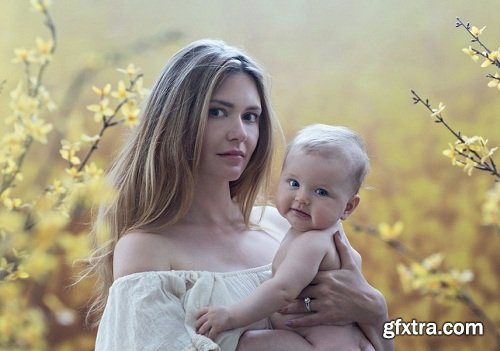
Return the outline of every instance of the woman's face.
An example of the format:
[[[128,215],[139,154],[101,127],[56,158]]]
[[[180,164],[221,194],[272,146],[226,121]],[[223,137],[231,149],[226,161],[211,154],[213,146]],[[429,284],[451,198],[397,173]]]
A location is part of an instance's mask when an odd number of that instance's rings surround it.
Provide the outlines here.
[[[243,172],[255,149],[259,136],[259,119],[262,111],[260,97],[255,83],[252,77],[244,73],[234,73],[227,77],[213,94],[210,100],[208,118],[204,136],[200,168],[200,176],[210,176],[219,178],[229,181],[237,180]]]

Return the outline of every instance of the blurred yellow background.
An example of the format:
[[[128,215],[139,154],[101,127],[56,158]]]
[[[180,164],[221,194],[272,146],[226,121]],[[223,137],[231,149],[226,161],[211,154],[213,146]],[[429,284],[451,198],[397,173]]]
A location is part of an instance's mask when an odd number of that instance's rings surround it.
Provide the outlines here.
[[[132,62],[143,69],[145,86],[149,87],[168,58],[187,43],[200,38],[218,38],[244,49],[265,67],[271,78],[274,106],[288,139],[301,127],[314,122],[345,125],[359,132],[366,141],[371,161],[371,171],[365,184],[372,188],[361,192],[362,204],[348,222],[372,225],[402,221],[405,227],[400,240],[424,257],[439,251],[444,254],[447,268],[472,269],[475,278],[469,285],[470,294],[498,327],[500,312],[498,279],[500,238],[494,227],[482,225],[480,211],[486,192],[493,185],[493,177],[477,171],[469,177],[441,154],[454,137],[441,126],[436,124],[422,105],[412,105],[411,88],[436,106],[442,101],[447,107],[443,115],[452,126],[466,135],[480,135],[488,139],[491,147],[500,145],[500,91],[487,87],[486,74],[496,71],[483,69],[460,50],[470,45],[470,37],[463,28],[455,29],[455,16],[478,27],[487,26],[481,38],[494,51],[500,46],[499,1],[495,0],[400,1],[394,0],[371,1],[265,0],[248,1],[94,0],[55,0],[49,9],[57,28],[58,47],[44,81],[59,109],[45,118],[55,125],[47,147],[35,150],[26,163],[32,178],[42,188],[58,170],[43,165],[59,164],[60,138],[76,139],[84,129],[91,136],[99,130],[86,106],[96,101],[91,85],[101,86],[118,79],[116,69]],[[440,303],[432,298],[403,292],[395,266],[403,259],[381,241],[361,233],[348,233],[351,243],[362,254],[366,278],[386,296],[391,318],[416,319],[420,321],[474,321],[479,319],[461,303]],[[0,14],[0,81],[6,80],[0,95],[0,114],[9,115],[9,93],[23,77],[22,65],[11,64],[14,48],[32,46],[36,36],[48,37],[41,15],[31,10],[29,1],[2,0]],[[494,350],[496,343],[489,329],[484,336],[400,336],[395,339],[397,350]],[[49,325],[48,350],[91,350],[94,332],[84,329],[80,320],[67,327],[46,316]],[[44,284],[57,293],[66,304],[78,310],[91,286],[67,289],[70,273],[59,267]],[[119,127],[105,137],[94,159],[104,168],[123,140],[125,128]]]

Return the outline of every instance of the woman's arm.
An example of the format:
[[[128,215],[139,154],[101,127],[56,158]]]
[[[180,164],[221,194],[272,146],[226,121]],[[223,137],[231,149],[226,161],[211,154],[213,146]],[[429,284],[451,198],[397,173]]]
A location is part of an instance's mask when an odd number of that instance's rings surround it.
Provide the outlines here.
[[[316,312],[290,321],[290,326],[294,328],[312,326],[321,324],[326,325],[341,325],[356,322],[360,327],[377,351],[382,350],[394,350],[393,342],[382,337],[383,325],[388,319],[388,312],[386,303],[382,294],[368,283],[362,274],[360,268],[357,264],[345,239],[338,234],[334,235],[335,244],[341,260],[341,269],[329,271],[320,272],[309,286],[299,295],[299,299],[279,311],[283,313],[300,313],[307,312],[302,299],[306,297],[313,297],[312,308]]]

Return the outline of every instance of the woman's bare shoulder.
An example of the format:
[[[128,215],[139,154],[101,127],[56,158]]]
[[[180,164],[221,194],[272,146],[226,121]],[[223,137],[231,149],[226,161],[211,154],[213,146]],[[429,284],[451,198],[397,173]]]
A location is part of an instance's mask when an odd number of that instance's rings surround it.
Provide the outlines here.
[[[122,236],[118,241],[114,249],[113,262],[113,275],[115,280],[120,277],[134,273],[150,271],[170,270],[170,264],[168,258],[168,240],[162,235],[152,233],[140,232],[131,232]]]

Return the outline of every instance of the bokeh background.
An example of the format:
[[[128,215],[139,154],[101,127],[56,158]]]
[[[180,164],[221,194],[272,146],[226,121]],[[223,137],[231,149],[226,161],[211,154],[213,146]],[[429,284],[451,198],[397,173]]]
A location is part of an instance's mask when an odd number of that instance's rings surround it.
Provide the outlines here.
[[[455,16],[480,27],[487,26],[481,37],[490,48],[496,50],[500,44],[499,1],[495,0],[400,1],[396,0],[367,1],[261,0],[252,1],[86,0],[54,0],[50,10],[57,29],[58,49],[43,79],[59,109],[44,117],[54,125],[48,144],[33,151],[26,164],[29,181],[19,185],[26,193],[35,193],[63,169],[59,160],[60,138],[77,139],[83,131],[90,135],[97,133],[98,128],[86,106],[96,99],[90,87],[118,81],[117,67],[124,67],[131,62],[142,68],[145,86],[149,87],[168,58],[185,44],[200,38],[218,38],[246,50],[265,67],[271,78],[274,106],[288,140],[301,127],[314,122],[344,125],[357,130],[366,140],[372,168],[366,183],[371,188],[362,190],[361,206],[348,221],[367,225],[403,221],[405,229],[399,239],[423,257],[438,252],[444,254],[447,268],[472,270],[475,279],[467,286],[471,296],[498,327],[500,318],[499,289],[499,235],[495,228],[481,224],[481,206],[495,179],[486,173],[474,172],[470,178],[441,154],[454,139],[442,126],[436,124],[422,105],[412,105],[411,88],[437,106],[441,100],[447,106],[444,115],[448,122],[466,135],[481,135],[488,139],[490,146],[500,145],[500,92],[487,86],[486,72],[460,50],[470,44],[470,38],[463,28],[455,29]],[[75,271],[61,262],[36,283],[26,283],[22,297],[30,300],[30,306],[40,309],[46,329],[44,342],[34,349],[63,350],[91,350],[95,331],[84,327],[85,303],[92,288],[91,282],[70,288]],[[443,303],[429,296],[404,292],[395,267],[406,260],[376,237],[354,232],[348,233],[351,243],[362,254],[366,278],[385,295],[391,317],[424,321],[477,321],[479,317],[463,304],[453,302]],[[5,80],[0,98],[0,114],[9,115],[9,93],[23,77],[22,66],[11,63],[14,48],[31,46],[36,36],[48,37],[40,14],[32,11],[29,1],[1,0],[0,21],[0,81]],[[483,336],[400,336],[395,339],[397,350],[492,350],[497,347],[491,329]],[[125,137],[126,126],[110,131],[93,157],[104,169]],[[50,291],[68,309],[76,311],[78,317],[68,323],[52,316],[53,310],[39,297]],[[72,224],[84,232],[87,225],[81,222]],[[6,314],[0,315],[0,325],[9,323]]]

